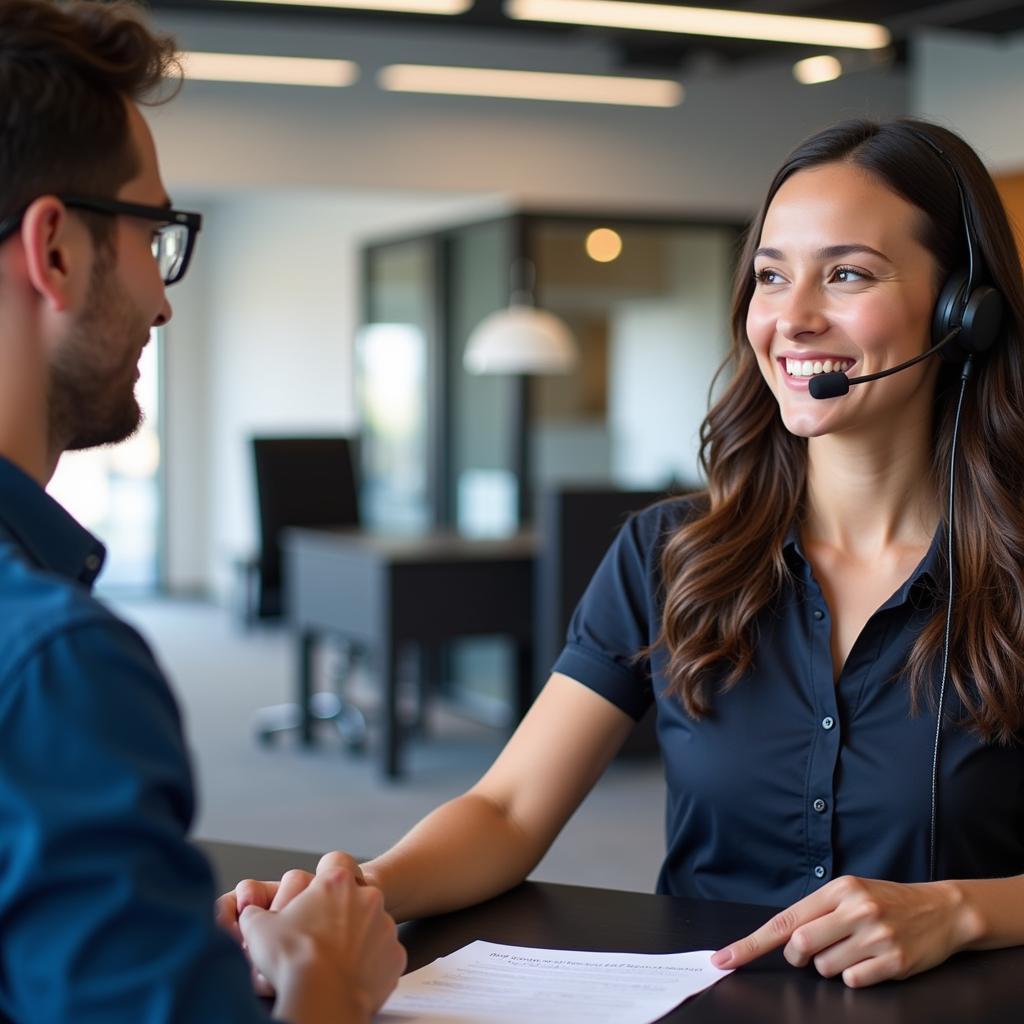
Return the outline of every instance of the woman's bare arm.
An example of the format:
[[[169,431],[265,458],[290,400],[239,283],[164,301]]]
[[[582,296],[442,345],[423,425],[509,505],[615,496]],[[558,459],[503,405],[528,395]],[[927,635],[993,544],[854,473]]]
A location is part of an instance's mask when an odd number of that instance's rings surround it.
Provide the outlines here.
[[[475,787],[431,812],[390,850],[361,866],[368,882],[383,889],[387,910],[399,921],[450,911],[494,896],[526,879],[617,752],[635,723],[627,714],[576,680],[555,673],[495,762]]]

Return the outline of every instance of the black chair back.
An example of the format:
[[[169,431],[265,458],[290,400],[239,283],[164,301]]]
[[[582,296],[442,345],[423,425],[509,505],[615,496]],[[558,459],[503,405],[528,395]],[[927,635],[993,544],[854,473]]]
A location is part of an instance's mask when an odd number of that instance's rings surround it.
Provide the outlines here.
[[[541,496],[540,547],[536,577],[535,678],[541,683],[546,679],[564,644],[570,619],[592,576],[618,531],[630,514],[666,497],[666,492],[658,490],[625,490],[608,487],[573,487],[552,488]],[[627,742],[626,753],[647,753],[658,749],[653,730],[653,715],[649,715]]]
[[[354,526],[359,524],[359,505],[355,466],[355,441],[341,436],[314,437],[256,437],[252,438],[260,538],[259,571],[260,580],[259,615],[263,617],[281,614],[282,570],[280,536],[284,527]]]

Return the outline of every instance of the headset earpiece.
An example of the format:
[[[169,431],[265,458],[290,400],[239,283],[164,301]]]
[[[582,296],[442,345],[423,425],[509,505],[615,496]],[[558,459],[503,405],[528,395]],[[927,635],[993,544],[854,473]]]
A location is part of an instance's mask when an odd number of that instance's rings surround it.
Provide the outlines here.
[[[997,340],[1003,320],[1003,300],[1000,292],[989,286],[982,285],[975,288],[970,295],[961,319],[961,333],[956,340],[971,355],[986,352]]]
[[[967,287],[968,278],[965,272],[955,272],[946,280],[941,289],[937,300],[933,316],[932,333],[932,346],[937,345],[946,335],[960,324],[959,311],[962,307],[962,297]],[[960,343],[962,334],[939,352],[944,361],[959,363],[966,359],[967,351]]]
[[[936,344],[951,331],[959,326],[960,332],[954,341],[939,352],[945,361],[962,362],[969,356],[986,352],[996,341],[1002,324],[1003,304],[1002,296],[995,288],[985,285],[976,286],[967,297],[968,274],[961,271],[950,276],[940,292],[935,309],[932,328],[932,345]]]
[[[975,283],[984,273],[982,256],[964,183],[956,166],[934,139],[917,127],[906,125],[912,135],[929,147],[946,166],[956,187],[961,210],[967,250],[967,268],[953,272],[940,291],[933,316],[932,329],[932,345],[936,346],[952,331],[960,329],[955,339],[939,352],[945,361],[965,362],[969,356],[986,352],[998,339],[1002,325],[1004,301],[1000,293],[994,287]]]

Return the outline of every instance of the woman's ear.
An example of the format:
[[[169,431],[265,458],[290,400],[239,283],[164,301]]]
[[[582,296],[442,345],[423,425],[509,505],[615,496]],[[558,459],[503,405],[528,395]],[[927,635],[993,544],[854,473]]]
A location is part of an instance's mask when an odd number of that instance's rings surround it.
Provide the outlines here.
[[[79,279],[83,274],[88,275],[91,259],[91,248],[88,244],[88,231],[81,222],[70,217],[64,204],[55,196],[49,195],[38,198],[29,205],[23,218],[20,233],[24,255],[26,276],[33,289],[49,306],[52,312],[63,313],[73,306],[76,298],[82,291]]]

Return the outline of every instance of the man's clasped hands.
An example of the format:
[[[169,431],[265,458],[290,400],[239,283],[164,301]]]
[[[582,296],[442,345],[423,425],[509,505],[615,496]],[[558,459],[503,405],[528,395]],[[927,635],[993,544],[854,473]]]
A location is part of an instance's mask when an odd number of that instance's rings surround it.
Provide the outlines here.
[[[239,941],[251,961],[256,991],[263,996],[277,995],[278,1007],[287,1006],[292,1014],[301,1007],[304,991],[322,991],[325,984],[336,990],[336,1005],[348,1007],[353,1020],[368,1019],[385,1002],[406,965],[406,952],[398,940],[396,923],[386,911],[381,890],[367,883],[356,861],[349,854],[334,852],[323,855],[314,873],[300,870],[289,870],[279,882],[246,880],[216,901],[216,921]],[[295,963],[305,965],[297,973]]]

